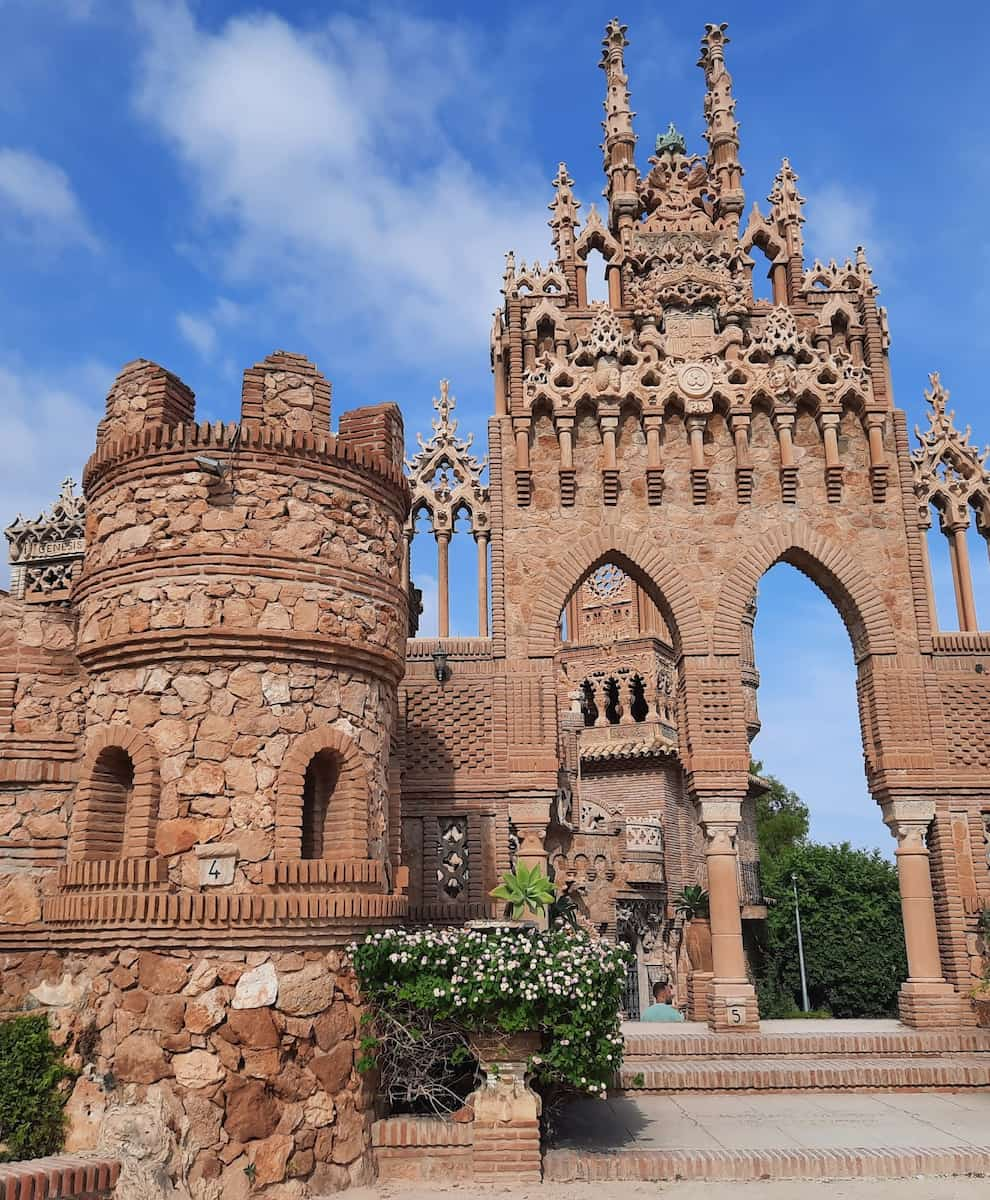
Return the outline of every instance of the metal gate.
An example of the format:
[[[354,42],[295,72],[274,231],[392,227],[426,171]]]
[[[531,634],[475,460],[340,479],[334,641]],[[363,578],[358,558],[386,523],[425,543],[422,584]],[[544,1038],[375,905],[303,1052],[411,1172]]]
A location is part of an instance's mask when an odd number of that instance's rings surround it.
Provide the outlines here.
[[[638,1021],[641,1015],[639,969],[639,962],[634,956],[627,965],[626,976],[622,1008],[626,1020]]]

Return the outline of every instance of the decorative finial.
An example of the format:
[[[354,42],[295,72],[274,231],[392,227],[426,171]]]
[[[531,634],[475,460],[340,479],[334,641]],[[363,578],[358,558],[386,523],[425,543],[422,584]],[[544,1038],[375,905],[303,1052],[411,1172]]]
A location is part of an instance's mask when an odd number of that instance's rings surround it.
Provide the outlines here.
[[[657,156],[667,152],[685,155],[687,151],[686,141],[673,122],[669,122],[666,132],[657,136],[655,150]]]

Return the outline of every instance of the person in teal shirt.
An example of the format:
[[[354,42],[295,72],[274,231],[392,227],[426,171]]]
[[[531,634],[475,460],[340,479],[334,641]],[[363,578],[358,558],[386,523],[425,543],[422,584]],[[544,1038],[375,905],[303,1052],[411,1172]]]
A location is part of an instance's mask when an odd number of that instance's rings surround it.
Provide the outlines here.
[[[653,985],[654,1003],[642,1012],[640,1020],[650,1022],[683,1022],[686,1018],[672,1003],[673,994],[669,983],[663,982],[658,982]]]

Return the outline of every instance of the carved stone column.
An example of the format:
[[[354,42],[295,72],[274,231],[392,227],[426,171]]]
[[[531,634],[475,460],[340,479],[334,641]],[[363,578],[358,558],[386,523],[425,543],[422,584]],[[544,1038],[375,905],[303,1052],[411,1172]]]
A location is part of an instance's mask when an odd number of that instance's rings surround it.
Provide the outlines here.
[[[660,440],[663,417],[659,414],[649,414],[642,417],[647,443],[647,496],[649,504],[654,505],[661,503],[664,486],[664,475]]]
[[[599,405],[599,421],[604,449],[602,473],[603,489],[603,504],[610,506],[615,505],[618,497],[619,477],[617,462],[617,438],[619,422],[619,413],[618,406]]]
[[[819,420],[824,444],[826,485],[827,499],[829,503],[838,503],[841,499],[843,470],[840,459],[838,443],[838,434],[841,417],[840,412],[821,413]]]
[[[793,442],[793,429],[796,416],[791,412],[778,412],[773,419],[778,438],[780,453],[780,478],[782,499],[784,503],[795,503],[797,491],[797,468],[794,457]]]
[[[736,457],[736,466],[735,470],[737,499],[740,504],[747,504],[751,502],[753,486],[753,468],[749,443],[750,417],[748,413],[731,413],[730,418],[730,426],[734,442]]]
[[[556,422],[560,451],[559,477],[561,504],[566,507],[573,507],[576,491],[576,480],[573,453],[573,440],[574,418],[570,416],[558,416]]]
[[[742,1030],[751,1031],[759,1028],[759,1016],[755,991],[747,976],[740,911],[736,834],[741,813],[741,798],[700,801],[700,816],[704,834],[711,924],[713,977],[708,994],[708,1018],[710,1027],[715,1031]]]
[[[870,464],[869,472],[874,503],[883,503],[886,494],[888,469],[883,443],[883,433],[886,420],[884,412],[875,412],[866,414],[866,419]]]
[[[435,530],[438,554],[438,637],[443,638],[449,637],[449,546],[451,538],[451,530]]]
[[[961,631],[974,631],[978,629],[966,533],[969,522],[944,522],[943,528],[949,542],[950,560],[953,578],[959,626]]]
[[[959,996],[944,978],[940,955],[926,834],[934,815],[934,801],[905,799],[890,801],[882,806],[884,819],[898,843],[896,855],[909,977],[899,992],[899,1013],[903,1023],[920,1028],[956,1025],[961,1022],[962,1008]]]

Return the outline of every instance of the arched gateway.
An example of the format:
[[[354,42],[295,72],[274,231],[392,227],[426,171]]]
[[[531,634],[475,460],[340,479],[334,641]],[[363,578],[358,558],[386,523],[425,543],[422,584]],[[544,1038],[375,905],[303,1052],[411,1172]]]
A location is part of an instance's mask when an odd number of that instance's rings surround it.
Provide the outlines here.
[[[989,635],[978,631],[964,534],[970,518],[986,538],[988,477],[982,458],[954,428],[937,378],[932,395],[932,427],[914,458],[889,386],[887,320],[863,249],[842,265],[804,262],[798,177],[785,158],[763,211],[755,204],[746,219],[725,26],[708,26],[703,41],[707,157],[692,155],[675,129],[659,138],[645,174],[638,169],[624,57],[625,29],[613,20],[604,39],[606,213],[580,210],[564,163],[553,180],[551,265],[507,263],[491,344],[496,413],[489,423],[491,599],[475,638],[412,639],[402,690],[404,851],[414,898],[463,912],[514,855],[549,865],[603,929],[637,947],[640,989],[663,976],[716,1028],[753,1026],[758,1014],[745,956],[747,922],[763,912],[755,846],[749,740],[758,727],[752,640],[754,597],[760,578],[779,560],[793,564],[824,590],[847,626],[856,663],[866,777],[896,842],[910,975],[901,993],[901,1016],[916,1027],[974,1022],[967,993],[977,910],[990,903],[990,744]],[[934,505],[949,544],[962,633],[937,632],[925,540]],[[713,963],[690,963],[671,901],[683,885],[699,881],[711,890]],[[445,385],[429,453],[451,466],[454,488],[478,487],[478,465],[456,439]],[[463,887],[443,888],[444,836],[455,822]],[[608,301],[588,302],[590,252],[604,257]],[[756,250],[768,260],[773,300],[757,299],[751,280]],[[433,481],[419,472],[413,485],[430,511]],[[445,655],[445,681],[435,681],[436,653]]]

